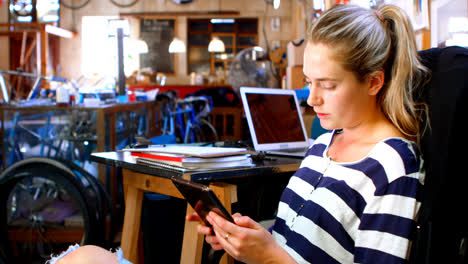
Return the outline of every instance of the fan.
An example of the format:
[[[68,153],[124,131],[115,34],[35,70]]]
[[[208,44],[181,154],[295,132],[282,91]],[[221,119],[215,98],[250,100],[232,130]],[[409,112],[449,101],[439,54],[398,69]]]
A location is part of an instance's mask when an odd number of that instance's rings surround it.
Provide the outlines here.
[[[270,60],[263,59],[265,56],[265,52],[257,47],[251,47],[243,50],[236,55],[231,65],[230,72],[230,83],[234,91],[239,92],[239,88],[242,86],[258,87],[273,88],[279,87],[279,83],[276,77],[276,71]]]

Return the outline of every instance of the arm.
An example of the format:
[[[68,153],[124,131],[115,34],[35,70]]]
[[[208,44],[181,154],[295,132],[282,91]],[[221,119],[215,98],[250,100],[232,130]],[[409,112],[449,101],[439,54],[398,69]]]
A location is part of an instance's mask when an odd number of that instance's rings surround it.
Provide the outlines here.
[[[408,256],[412,231],[415,226],[415,221],[420,207],[420,203],[417,199],[417,194],[421,187],[417,178],[413,176],[403,176],[386,185],[381,191],[377,190],[376,194],[368,204],[361,217],[361,222],[358,229],[355,242],[355,263],[403,263]]]
[[[216,241],[227,253],[237,260],[247,263],[296,263],[294,259],[280,246],[276,242],[270,233],[259,224],[248,217],[237,214],[233,215],[236,224],[233,224],[211,211],[207,218],[210,223],[212,224],[215,235]],[[226,240],[226,235],[228,236]]]
[[[237,213],[233,215],[235,224],[226,220],[215,213],[210,212],[207,219],[213,227],[213,229],[203,225],[198,225],[198,232],[206,236],[205,241],[210,244],[213,249],[217,250],[224,249],[230,255],[236,259],[248,263],[296,263],[294,259],[282,248],[278,245],[269,232],[260,225],[247,216],[243,216]],[[186,217],[188,221],[197,221],[201,223],[200,217],[195,213]],[[228,239],[224,238],[229,234]]]

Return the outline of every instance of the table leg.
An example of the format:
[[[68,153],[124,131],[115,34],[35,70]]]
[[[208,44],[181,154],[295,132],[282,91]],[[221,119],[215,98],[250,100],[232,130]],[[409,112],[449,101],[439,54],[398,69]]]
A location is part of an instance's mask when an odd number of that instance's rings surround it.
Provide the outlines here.
[[[201,263],[204,237],[203,235],[199,235],[197,231],[197,227],[198,223],[196,222],[192,222],[186,221],[184,230],[182,250],[180,262],[181,264],[192,263]],[[187,205],[187,215],[192,214],[194,211],[190,205]]]
[[[121,247],[124,254],[124,257],[134,264],[138,264],[138,252],[137,248],[138,244],[140,226],[140,222],[143,196],[143,190],[136,188],[132,186],[126,186],[126,197],[124,222],[122,234],[122,240]]]
[[[216,184],[211,184],[209,185],[210,187],[220,200],[228,211],[228,212],[232,214],[232,203],[238,202],[237,201],[237,190],[236,185],[229,184],[225,183],[214,183]],[[231,256],[226,253],[227,254],[224,254],[219,263],[220,264],[233,264],[234,260]]]

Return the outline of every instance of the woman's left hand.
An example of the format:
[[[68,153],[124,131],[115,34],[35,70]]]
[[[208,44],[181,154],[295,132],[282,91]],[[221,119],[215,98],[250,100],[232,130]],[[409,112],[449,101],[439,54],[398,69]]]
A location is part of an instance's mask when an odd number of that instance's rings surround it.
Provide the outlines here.
[[[247,263],[276,263],[284,257],[290,257],[276,242],[270,233],[266,230],[258,223],[254,221],[250,218],[237,213],[233,215],[235,225],[213,212],[209,212],[207,219],[213,227],[215,233],[218,241],[228,254],[240,261]]]

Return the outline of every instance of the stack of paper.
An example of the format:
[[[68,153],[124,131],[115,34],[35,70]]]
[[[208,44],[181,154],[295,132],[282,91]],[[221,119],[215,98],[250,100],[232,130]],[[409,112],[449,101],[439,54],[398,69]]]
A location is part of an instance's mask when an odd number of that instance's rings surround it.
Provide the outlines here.
[[[130,151],[132,156],[136,158],[137,163],[149,165],[153,165],[191,170],[239,167],[252,166],[252,160],[250,156],[250,152],[244,148],[231,148],[211,147],[189,146],[164,146],[162,147],[154,147],[138,149],[126,149],[123,151]]]

